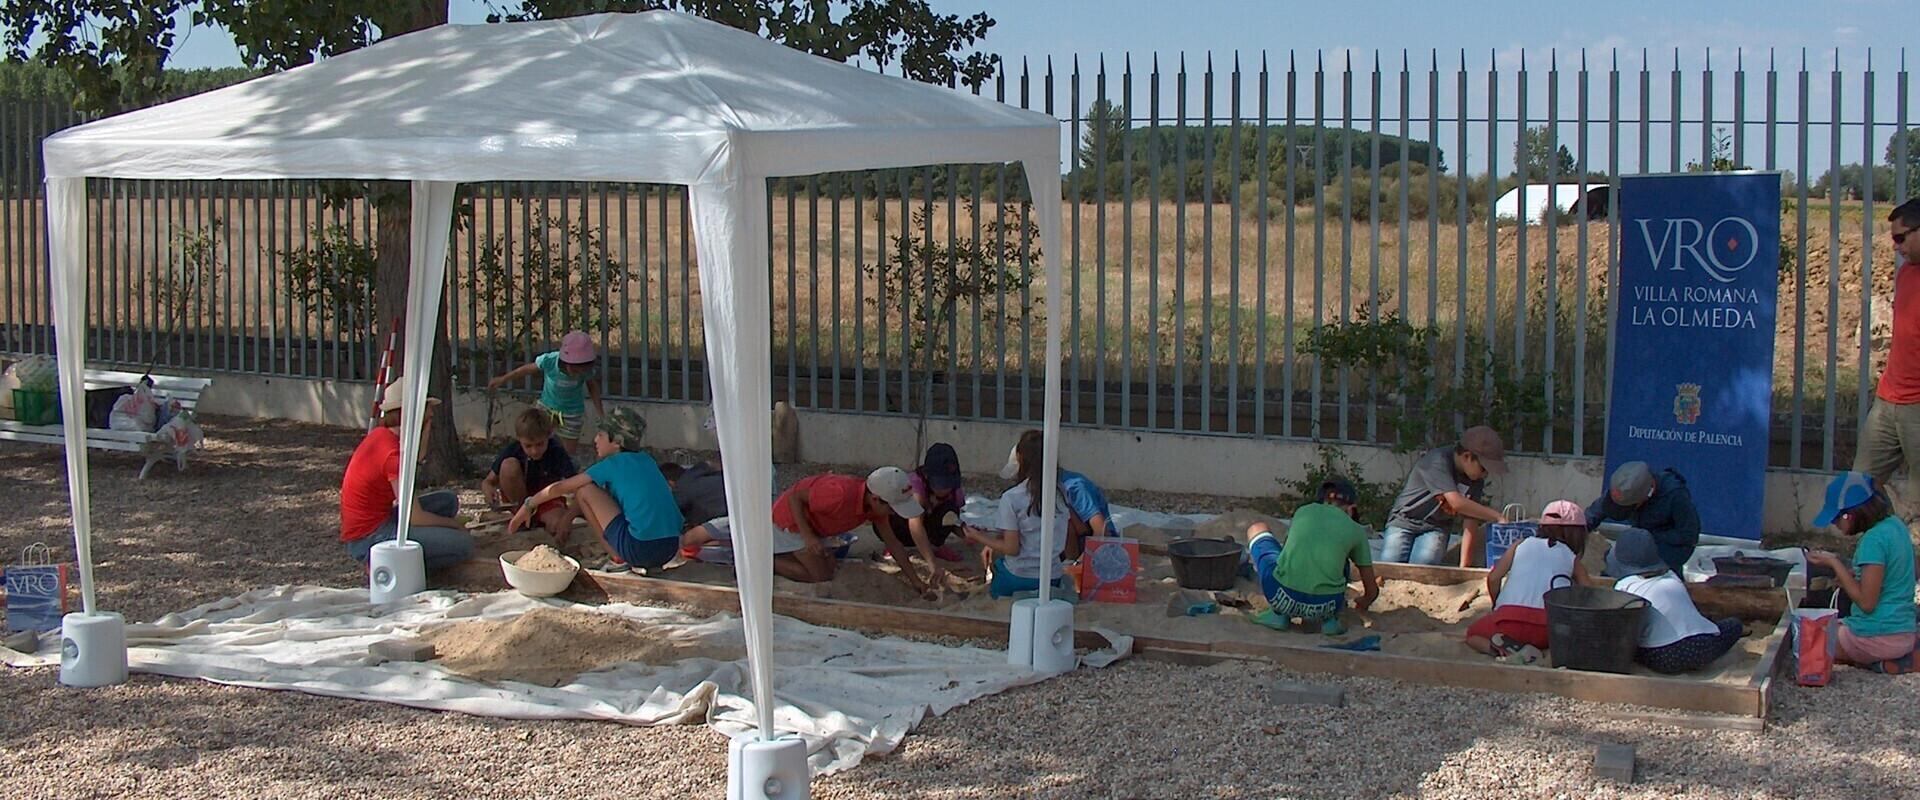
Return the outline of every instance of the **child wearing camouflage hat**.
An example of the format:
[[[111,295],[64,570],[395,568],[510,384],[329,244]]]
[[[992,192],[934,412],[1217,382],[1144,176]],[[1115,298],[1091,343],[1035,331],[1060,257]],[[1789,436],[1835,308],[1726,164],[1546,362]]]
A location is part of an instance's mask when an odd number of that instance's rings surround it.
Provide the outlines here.
[[[644,418],[631,408],[614,408],[601,418],[593,443],[599,460],[581,474],[553,484],[530,497],[516,513],[508,527],[510,535],[529,522],[535,509],[550,500],[572,494],[572,510],[584,517],[613,554],[605,571],[624,571],[630,568],[654,569],[663,566],[677,554],[684,521],[667,482],[656,461],[640,449],[646,426]]]

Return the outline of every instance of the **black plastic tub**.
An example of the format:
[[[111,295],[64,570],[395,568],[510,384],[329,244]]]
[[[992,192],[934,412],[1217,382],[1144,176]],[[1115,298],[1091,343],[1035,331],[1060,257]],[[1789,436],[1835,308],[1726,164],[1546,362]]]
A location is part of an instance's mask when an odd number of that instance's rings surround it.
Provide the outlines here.
[[[1182,588],[1199,590],[1218,591],[1233,589],[1241,561],[1242,548],[1238,543],[1230,540],[1202,538],[1188,538],[1169,542],[1167,549],[1177,582]]]
[[[1774,587],[1784,587],[1793,566],[1793,562],[1771,557],[1736,555],[1735,556],[1715,557],[1713,561],[1716,573],[1722,575],[1752,575],[1765,576],[1771,579]]]
[[[1549,628],[1549,651],[1552,667],[1616,673],[1630,673],[1640,644],[1648,610],[1648,602],[1639,596],[1609,588],[1578,586],[1568,586],[1547,591],[1543,597]]]

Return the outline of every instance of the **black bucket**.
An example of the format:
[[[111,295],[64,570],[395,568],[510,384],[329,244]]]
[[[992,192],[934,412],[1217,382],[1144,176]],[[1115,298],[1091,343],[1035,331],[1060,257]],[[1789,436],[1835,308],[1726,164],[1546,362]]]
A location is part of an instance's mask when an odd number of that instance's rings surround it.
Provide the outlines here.
[[[1167,549],[1178,585],[1187,589],[1217,591],[1233,589],[1241,562],[1242,547],[1232,540],[1200,538],[1188,538],[1169,542]]]
[[[1547,591],[1543,597],[1549,628],[1549,653],[1553,667],[1617,673],[1630,673],[1640,644],[1648,610],[1648,602],[1639,596],[1609,588],[1568,586]]]

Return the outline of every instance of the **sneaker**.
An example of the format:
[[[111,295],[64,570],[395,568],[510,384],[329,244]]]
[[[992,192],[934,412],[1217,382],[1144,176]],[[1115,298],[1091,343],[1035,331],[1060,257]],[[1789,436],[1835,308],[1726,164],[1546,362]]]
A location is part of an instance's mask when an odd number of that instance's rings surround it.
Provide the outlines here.
[[[1882,661],[1871,666],[1872,671],[1890,675],[1896,675],[1912,673],[1916,670],[1914,653],[1910,653],[1897,659]]]
[[[609,558],[592,568],[595,571],[613,574],[628,573],[633,570],[628,563]]]
[[[942,545],[934,549],[934,554],[938,559],[949,562],[959,562],[963,560],[962,554],[950,545]]]
[[[1321,626],[1321,634],[1328,636],[1337,636],[1344,635],[1347,631],[1347,627],[1343,621],[1337,616],[1326,619]]]

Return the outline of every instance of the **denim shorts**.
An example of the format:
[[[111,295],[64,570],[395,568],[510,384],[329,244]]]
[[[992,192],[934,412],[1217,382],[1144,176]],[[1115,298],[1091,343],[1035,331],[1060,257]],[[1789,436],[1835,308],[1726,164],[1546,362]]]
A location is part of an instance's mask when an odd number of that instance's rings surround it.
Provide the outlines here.
[[[632,567],[646,569],[657,568],[673,560],[679,549],[680,538],[671,536],[657,539],[641,540],[633,538],[626,517],[622,514],[617,516],[607,525],[603,539],[615,556]]]

